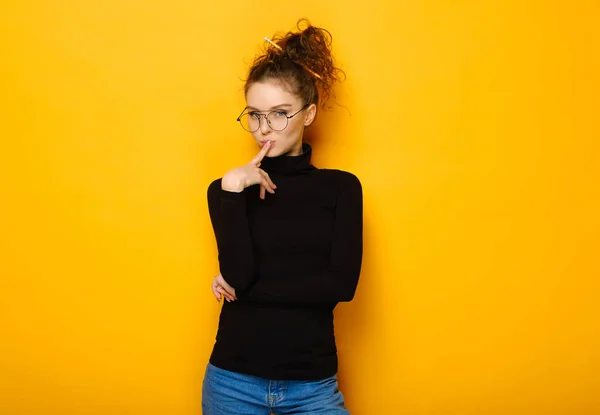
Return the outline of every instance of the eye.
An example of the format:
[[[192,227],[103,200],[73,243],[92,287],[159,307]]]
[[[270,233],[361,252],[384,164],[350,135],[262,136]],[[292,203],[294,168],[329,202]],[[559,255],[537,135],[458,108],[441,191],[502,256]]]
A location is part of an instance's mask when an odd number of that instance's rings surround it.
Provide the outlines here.
[[[276,111],[275,115],[279,117],[283,117],[287,116],[287,112],[283,111]]]
[[[250,112],[248,113],[249,117],[253,118],[260,119],[260,115],[261,116],[258,112]]]

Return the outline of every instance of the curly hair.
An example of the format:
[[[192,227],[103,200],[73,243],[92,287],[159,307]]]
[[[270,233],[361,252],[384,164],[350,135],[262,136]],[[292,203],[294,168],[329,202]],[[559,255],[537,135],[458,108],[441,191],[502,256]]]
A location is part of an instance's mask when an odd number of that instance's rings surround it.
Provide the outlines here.
[[[323,106],[332,95],[332,88],[335,83],[341,80],[341,75],[345,75],[343,71],[335,66],[335,61],[331,51],[331,44],[332,36],[327,30],[311,25],[307,19],[300,19],[297,23],[298,32],[288,32],[282,35],[277,34],[271,39],[274,44],[267,44],[265,51],[255,58],[250,68],[245,85],[245,94],[253,83],[269,80],[279,81],[293,93],[303,99],[305,104],[313,104],[319,105],[319,96]],[[306,26],[303,30],[302,25]]]

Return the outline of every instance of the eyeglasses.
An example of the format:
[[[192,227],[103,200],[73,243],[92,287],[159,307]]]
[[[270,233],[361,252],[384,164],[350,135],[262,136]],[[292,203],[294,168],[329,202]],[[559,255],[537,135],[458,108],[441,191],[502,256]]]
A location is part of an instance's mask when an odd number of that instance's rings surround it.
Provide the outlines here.
[[[284,110],[275,110],[265,114],[259,112],[253,111],[246,113],[247,108],[246,106],[236,121],[240,122],[241,126],[247,131],[252,133],[257,131],[260,127],[260,120],[264,117],[267,123],[272,130],[281,131],[287,127],[289,120],[309,106],[309,104],[305,104],[300,110],[289,116]]]

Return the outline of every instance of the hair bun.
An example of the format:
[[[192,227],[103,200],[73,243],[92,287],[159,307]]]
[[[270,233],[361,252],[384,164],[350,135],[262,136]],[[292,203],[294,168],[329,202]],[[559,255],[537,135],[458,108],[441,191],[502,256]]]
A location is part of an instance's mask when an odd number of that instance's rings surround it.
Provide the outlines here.
[[[334,83],[338,81],[343,71],[335,66],[335,61],[331,49],[332,37],[330,32],[323,28],[313,26],[305,17],[297,22],[298,33],[289,32],[280,39],[278,43],[282,48],[284,56],[306,68],[312,75],[317,77],[323,100],[326,101],[330,94]]]
[[[321,94],[321,102],[325,103],[332,94],[332,88],[335,83],[340,80],[340,75],[345,75],[341,69],[337,68],[331,50],[332,37],[329,31],[312,25],[307,19],[303,18],[297,22],[297,32],[290,31],[284,34],[277,34],[271,40],[267,39],[269,43],[264,53],[256,58],[250,70],[249,77],[246,83],[246,91],[249,84],[264,78],[293,78],[297,84],[297,92],[305,97],[307,102],[317,102]],[[291,65],[297,65],[305,75],[301,77],[292,70]],[[315,88],[319,90],[312,93],[308,90]],[[310,84],[314,85],[311,89]]]

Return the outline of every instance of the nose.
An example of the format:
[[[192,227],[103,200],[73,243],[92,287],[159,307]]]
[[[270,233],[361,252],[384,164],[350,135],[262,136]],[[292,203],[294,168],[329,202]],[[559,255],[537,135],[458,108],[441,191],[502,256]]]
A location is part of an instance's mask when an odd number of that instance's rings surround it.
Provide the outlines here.
[[[263,135],[267,135],[271,133],[273,131],[269,125],[266,114],[261,117],[260,124],[260,130],[262,134]]]

